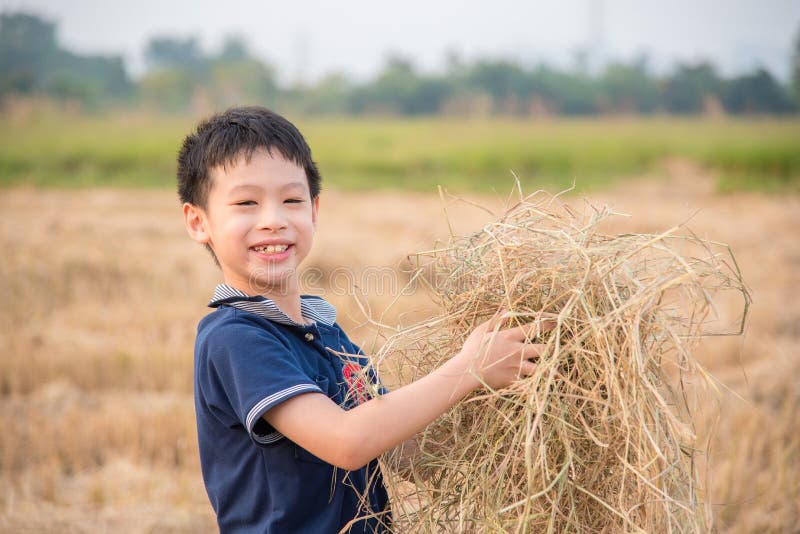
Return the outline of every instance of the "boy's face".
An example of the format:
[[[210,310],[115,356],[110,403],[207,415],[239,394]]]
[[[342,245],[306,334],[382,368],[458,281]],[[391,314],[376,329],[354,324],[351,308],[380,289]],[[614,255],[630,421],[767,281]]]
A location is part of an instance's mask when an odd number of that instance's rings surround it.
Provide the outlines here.
[[[234,164],[226,169],[218,167],[211,170],[212,181],[205,210],[190,204],[184,204],[184,218],[190,234],[197,242],[209,244],[218,258],[226,283],[250,294],[272,295],[299,292],[297,268],[310,250],[316,228],[319,198],[311,199],[306,175],[303,168],[285,159],[275,150],[271,156],[266,150],[256,150],[248,163],[242,155]]]

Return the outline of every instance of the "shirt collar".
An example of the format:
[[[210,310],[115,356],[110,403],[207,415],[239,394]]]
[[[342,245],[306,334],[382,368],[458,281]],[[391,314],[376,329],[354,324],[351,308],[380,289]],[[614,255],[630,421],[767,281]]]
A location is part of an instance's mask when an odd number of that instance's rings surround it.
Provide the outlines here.
[[[208,306],[215,308],[221,305],[229,305],[245,311],[259,315],[277,323],[292,326],[308,326],[296,322],[290,318],[270,299],[260,295],[252,296],[226,284],[218,284],[214,290],[214,294]],[[336,309],[321,297],[309,295],[301,295],[301,313],[304,319],[332,326],[336,319]]]

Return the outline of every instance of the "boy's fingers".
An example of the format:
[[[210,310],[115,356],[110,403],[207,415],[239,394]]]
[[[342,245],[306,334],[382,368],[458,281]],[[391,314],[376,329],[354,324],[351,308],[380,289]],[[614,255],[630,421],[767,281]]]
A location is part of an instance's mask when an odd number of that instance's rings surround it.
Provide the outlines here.
[[[500,324],[504,318],[506,310],[502,305],[494,314],[492,317],[485,322],[486,328],[485,332],[491,332],[497,329]]]
[[[534,344],[524,343],[521,349],[521,352],[523,360],[529,360],[538,359],[544,349],[545,345],[539,344]]]
[[[527,377],[533,375],[536,370],[537,366],[535,363],[527,361],[523,361],[520,366],[520,377]]]
[[[557,321],[554,319],[542,319],[510,329],[513,333],[527,340],[535,339],[543,333],[550,331],[557,325]]]

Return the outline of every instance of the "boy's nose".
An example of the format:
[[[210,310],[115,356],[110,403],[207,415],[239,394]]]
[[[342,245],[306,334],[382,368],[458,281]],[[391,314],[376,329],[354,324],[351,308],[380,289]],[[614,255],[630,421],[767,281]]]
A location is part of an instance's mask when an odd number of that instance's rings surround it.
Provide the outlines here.
[[[273,208],[269,207],[262,210],[259,219],[259,228],[262,229],[279,230],[287,227],[287,223],[286,218],[280,209],[281,208]]]

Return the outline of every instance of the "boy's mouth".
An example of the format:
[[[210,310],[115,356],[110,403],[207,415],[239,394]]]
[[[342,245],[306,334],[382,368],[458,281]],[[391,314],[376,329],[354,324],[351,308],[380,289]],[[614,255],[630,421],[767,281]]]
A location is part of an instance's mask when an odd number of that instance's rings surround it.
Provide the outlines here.
[[[273,245],[255,246],[251,248],[255,251],[264,254],[278,254],[284,252],[292,245],[282,244],[277,245]]]

